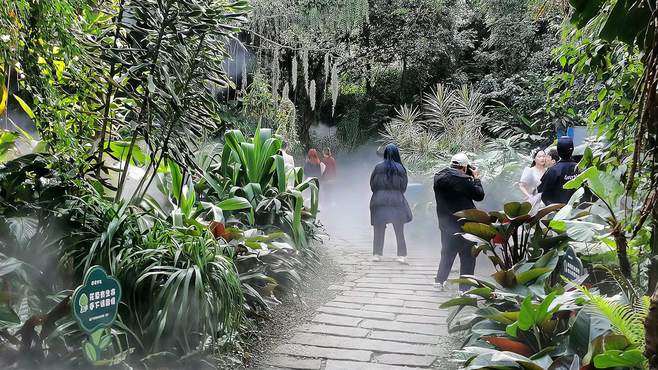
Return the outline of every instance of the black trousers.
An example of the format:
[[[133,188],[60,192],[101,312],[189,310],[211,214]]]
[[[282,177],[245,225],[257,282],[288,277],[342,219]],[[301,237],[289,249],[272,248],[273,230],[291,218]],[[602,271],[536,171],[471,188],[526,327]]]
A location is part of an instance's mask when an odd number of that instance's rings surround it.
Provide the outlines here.
[[[377,255],[381,256],[383,253],[384,240],[385,238],[386,224],[381,224],[379,225],[374,225],[373,255]],[[404,235],[404,226],[403,222],[398,224],[393,224],[397,242],[397,256],[406,256],[407,252],[406,243]]]
[[[460,275],[473,275],[475,270],[476,259],[472,254],[473,243],[465,239],[460,235],[454,235],[462,231],[459,223],[450,223],[446,225],[441,225],[441,240],[442,244],[441,257],[435,281],[442,283],[447,280],[457,255],[459,255],[460,261]],[[460,285],[460,290],[466,290],[470,287],[466,285]]]

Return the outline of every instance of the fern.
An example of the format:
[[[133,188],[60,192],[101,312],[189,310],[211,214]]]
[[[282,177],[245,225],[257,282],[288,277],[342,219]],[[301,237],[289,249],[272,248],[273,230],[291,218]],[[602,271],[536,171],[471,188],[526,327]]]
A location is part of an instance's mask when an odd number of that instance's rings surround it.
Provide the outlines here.
[[[644,348],[645,342],[645,336],[644,321],[648,313],[649,305],[649,301],[648,297],[643,297],[634,305],[629,305],[613,301],[602,296],[593,294],[585,286],[575,285],[589,300],[590,305],[595,309],[595,313],[608,320],[616,333],[623,335],[632,343],[636,345],[640,348]]]

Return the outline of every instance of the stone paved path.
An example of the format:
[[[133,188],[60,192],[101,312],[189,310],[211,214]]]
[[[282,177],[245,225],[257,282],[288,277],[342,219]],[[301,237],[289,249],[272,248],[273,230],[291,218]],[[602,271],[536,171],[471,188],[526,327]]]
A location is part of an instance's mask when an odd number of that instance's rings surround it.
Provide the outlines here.
[[[346,273],[345,283],[329,287],[339,292],[336,298],[318,309],[310,322],[301,322],[292,338],[275,349],[268,361],[269,369],[323,369],[328,370],[361,369],[369,370],[452,369],[458,368],[448,361],[451,351],[455,346],[456,339],[449,336],[445,322],[448,311],[438,309],[439,304],[451,297],[451,293],[437,292],[432,285],[438,260],[434,257],[411,257],[408,265],[402,265],[387,258],[380,262],[369,262],[370,253],[364,244],[359,250],[341,242],[342,247],[338,245],[329,248],[333,258],[338,262]]]

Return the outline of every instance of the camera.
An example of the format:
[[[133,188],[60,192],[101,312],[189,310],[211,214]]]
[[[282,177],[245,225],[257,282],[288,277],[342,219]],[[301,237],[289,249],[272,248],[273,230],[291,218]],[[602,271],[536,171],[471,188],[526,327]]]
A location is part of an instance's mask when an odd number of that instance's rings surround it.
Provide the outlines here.
[[[470,165],[467,165],[466,173],[469,177],[470,176],[474,177],[474,171],[478,170],[477,169],[476,167],[469,164]]]

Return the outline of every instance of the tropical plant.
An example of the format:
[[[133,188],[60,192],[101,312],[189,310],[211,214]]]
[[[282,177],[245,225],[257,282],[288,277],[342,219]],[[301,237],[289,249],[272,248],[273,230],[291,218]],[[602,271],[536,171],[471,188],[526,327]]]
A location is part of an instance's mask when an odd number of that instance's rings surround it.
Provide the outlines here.
[[[470,276],[463,276],[452,281],[473,287],[462,296],[443,303],[442,308],[458,307],[448,318],[449,332],[467,331],[467,337],[459,353],[465,356],[464,369],[476,369],[500,366],[507,368],[531,368],[544,369],[553,368],[563,362],[580,364],[579,357],[587,351],[587,345],[583,346],[576,342],[569,341],[567,333],[584,328],[574,326],[581,323],[571,319],[572,313],[576,313],[581,309],[577,303],[580,295],[577,291],[566,292],[559,287],[560,255],[556,250],[552,250],[533,262],[520,262],[514,269],[515,278],[503,284],[487,279]]]
[[[487,212],[476,209],[466,210],[455,214],[466,221],[463,226],[463,237],[476,243],[474,254],[485,252],[495,267],[500,270],[496,273],[497,280],[505,286],[512,278],[514,274],[507,276],[513,266],[534,256],[540,256],[545,251],[564,245],[568,239],[563,235],[555,235],[547,238],[551,228],[542,227],[542,219],[560,209],[565,205],[557,204],[539,209],[535,214],[531,214],[532,205],[528,203],[511,202],[504,205],[504,212]]]
[[[458,90],[450,90],[439,84],[424,96],[423,112],[416,107],[404,105],[395,111],[397,116],[385,125],[381,133],[382,141],[388,143],[395,143],[400,149],[406,163],[410,170],[423,173],[434,171],[440,159],[462,151],[477,151],[483,147],[485,139],[481,131],[483,126],[487,124],[488,118],[484,111],[484,100],[481,94],[471,86],[464,85]]]

